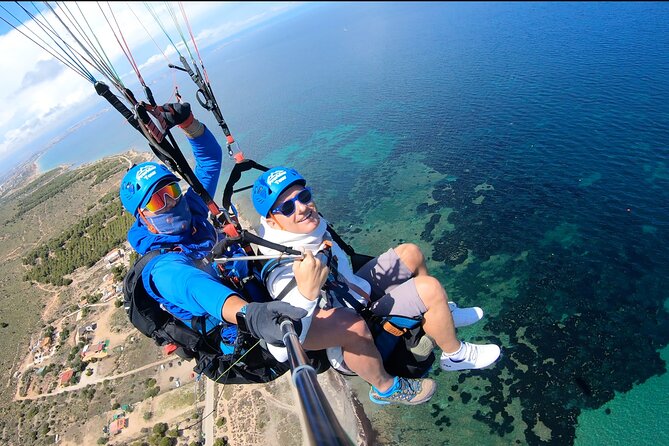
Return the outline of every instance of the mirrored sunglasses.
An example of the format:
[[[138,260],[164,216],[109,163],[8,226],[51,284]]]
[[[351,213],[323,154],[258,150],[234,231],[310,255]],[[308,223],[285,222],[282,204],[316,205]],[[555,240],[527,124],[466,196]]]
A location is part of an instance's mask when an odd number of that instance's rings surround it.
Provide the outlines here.
[[[311,190],[308,186],[301,191],[294,197],[290,199],[285,201],[275,208],[271,210],[271,214],[281,214],[287,217],[291,216],[296,210],[295,201],[299,201],[301,203],[306,205],[312,201],[312,195]]]
[[[167,196],[171,197],[175,201],[181,197],[182,193],[181,189],[176,181],[175,183],[171,183],[161,188],[157,191],[152,194],[151,198],[144,208],[144,210],[154,213],[158,212],[166,207],[167,203],[165,197]]]

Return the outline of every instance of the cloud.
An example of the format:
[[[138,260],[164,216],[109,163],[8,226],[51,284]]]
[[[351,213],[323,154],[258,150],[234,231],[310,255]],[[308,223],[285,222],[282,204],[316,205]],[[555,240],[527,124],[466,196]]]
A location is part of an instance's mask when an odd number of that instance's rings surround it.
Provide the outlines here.
[[[13,159],[12,154],[18,151],[34,153],[45,145],[45,134],[68,126],[86,114],[91,114],[103,106],[86,77],[90,75],[109,84],[99,72],[86,64],[84,69],[72,70],[15,30],[0,36],[0,85],[0,103],[7,105],[0,108],[0,159]],[[143,76],[165,76],[156,70],[166,61],[161,52],[173,63],[179,64],[173,45],[145,7],[138,3],[112,2],[105,5],[94,2],[59,2],[55,7],[61,16],[66,12],[87,31],[89,26],[95,33],[95,45],[100,44],[124,85],[134,85],[138,81],[135,72],[111,29],[118,30],[117,22],[121,27],[124,41],[131,50],[135,62]],[[271,2],[185,2],[183,5],[200,50],[220,40],[299,5],[299,3]],[[174,6],[171,12],[165,4],[149,3],[160,19],[162,25],[182,53],[188,57],[173,19],[172,12],[180,21],[181,30],[192,50],[192,43],[178,7]],[[18,28],[35,39],[35,34],[44,38],[59,55],[63,53],[34,22],[27,21]],[[49,10],[42,15],[77,51],[83,52]],[[146,78],[147,85],[156,79]],[[82,60],[82,53],[74,58]]]
[[[55,60],[51,59],[52,60],[44,60],[38,61],[35,67],[35,70],[27,72],[23,78],[20,88],[23,89],[28,88],[41,82],[47,81],[51,80],[62,72],[67,69],[65,66]]]

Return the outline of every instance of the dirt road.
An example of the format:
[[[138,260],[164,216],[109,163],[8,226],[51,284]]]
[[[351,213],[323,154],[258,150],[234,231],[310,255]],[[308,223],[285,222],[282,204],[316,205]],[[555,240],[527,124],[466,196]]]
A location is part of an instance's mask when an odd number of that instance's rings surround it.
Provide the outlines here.
[[[80,383],[66,387],[62,387],[52,392],[44,393],[37,395],[22,397],[18,395],[18,389],[14,399],[16,401],[40,399],[38,398],[57,395],[61,393],[79,390],[89,385],[93,385],[106,380],[112,380],[128,376],[149,368],[158,366],[164,363],[174,360],[174,357],[169,356],[158,361],[151,363],[139,368],[115,375],[99,377],[91,381],[84,383]]]

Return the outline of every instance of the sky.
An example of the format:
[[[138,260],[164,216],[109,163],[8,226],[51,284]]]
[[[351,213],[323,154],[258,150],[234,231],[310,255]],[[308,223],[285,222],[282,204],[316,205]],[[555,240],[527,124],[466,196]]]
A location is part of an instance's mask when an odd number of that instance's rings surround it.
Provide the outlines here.
[[[100,111],[100,99],[96,94],[90,80],[70,68],[0,19],[0,88],[0,167],[4,171],[26,160],[30,155],[43,149],[53,136],[64,132],[73,125],[76,117]],[[126,42],[143,77],[161,67],[166,69],[167,61],[179,65],[178,56],[174,46],[191,61],[181,39],[182,33],[197,61],[197,57],[178,3],[174,2],[132,2],[65,2],[66,8],[52,3],[56,16],[44,4],[25,2],[14,3],[0,2],[0,17],[9,22],[44,47],[49,44],[52,52],[67,60],[62,42],[58,47],[51,38],[44,24],[49,23],[65,41],[82,52],[72,36],[60,24],[57,18],[71,16],[93,43],[97,39],[125,85],[136,82],[137,78],[112,29],[122,29],[121,42]],[[299,2],[189,2],[181,3],[200,50],[298,6]],[[83,66],[98,80],[105,82],[117,93],[100,72],[83,62]],[[165,33],[150,12],[158,16]],[[177,28],[173,17],[177,18],[181,33]],[[38,16],[38,23],[29,15]]]

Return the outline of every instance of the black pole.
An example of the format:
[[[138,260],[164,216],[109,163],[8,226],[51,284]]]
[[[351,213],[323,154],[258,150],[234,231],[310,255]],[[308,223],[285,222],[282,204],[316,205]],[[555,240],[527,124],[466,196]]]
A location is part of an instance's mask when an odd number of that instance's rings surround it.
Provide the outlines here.
[[[287,348],[289,363],[294,384],[297,390],[304,415],[311,444],[319,446],[337,446],[354,444],[340,425],[325,396],[317,380],[317,375],[315,370],[311,365],[300,343],[291,320],[284,319],[280,325],[283,336],[283,341]]]

